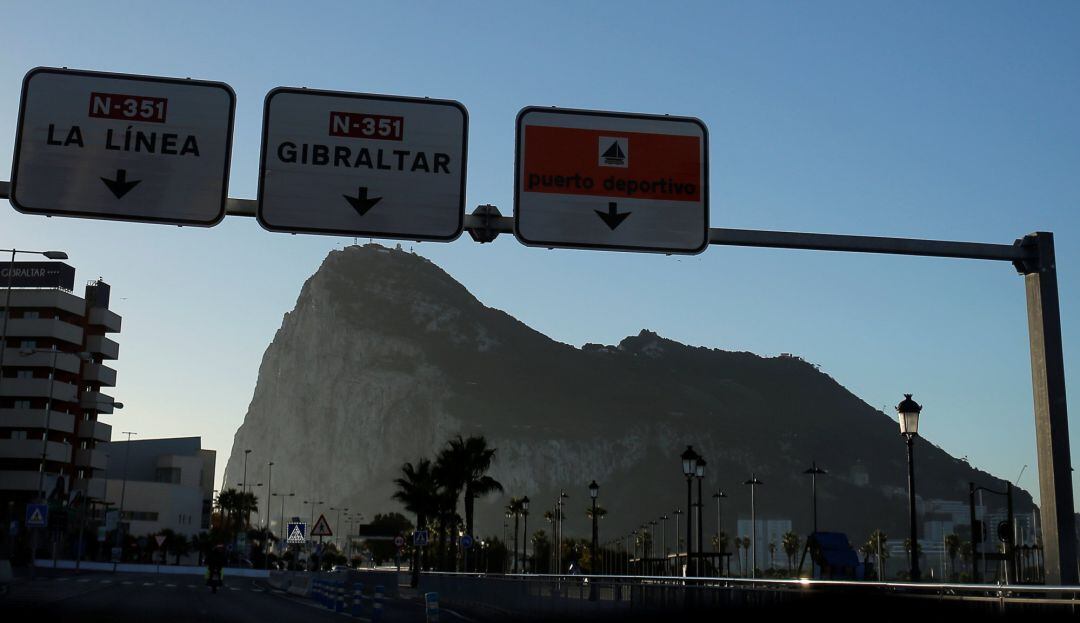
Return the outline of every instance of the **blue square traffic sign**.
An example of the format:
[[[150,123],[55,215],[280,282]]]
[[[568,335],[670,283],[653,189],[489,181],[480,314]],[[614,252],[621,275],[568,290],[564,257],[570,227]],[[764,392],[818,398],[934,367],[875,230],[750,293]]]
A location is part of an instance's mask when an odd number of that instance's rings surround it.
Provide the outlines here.
[[[48,504],[28,504],[26,510],[26,524],[28,528],[45,527],[48,525]]]

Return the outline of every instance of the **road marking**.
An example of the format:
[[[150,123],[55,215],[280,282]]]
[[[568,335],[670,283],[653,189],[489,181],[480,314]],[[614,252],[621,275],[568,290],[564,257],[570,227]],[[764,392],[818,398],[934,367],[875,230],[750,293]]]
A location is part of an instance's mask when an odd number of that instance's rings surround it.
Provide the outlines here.
[[[131,581],[122,581],[121,583],[124,585],[130,585],[134,583]]]
[[[100,582],[98,583],[104,584],[108,584],[112,583],[112,580],[104,579],[106,580],[100,580]]]
[[[70,578],[64,577],[59,577],[61,578],[56,578],[56,581],[66,581]]]
[[[238,591],[241,589],[234,587],[230,587],[228,588],[232,591]]]
[[[196,588],[196,585],[190,584],[189,585],[188,583],[187,588],[191,589]]]
[[[141,585],[145,587],[149,586],[153,586],[156,584],[151,582],[150,582],[146,582]]]
[[[86,578],[82,578],[84,579],[78,579],[77,582],[81,583],[85,583],[90,581],[90,579]]]
[[[174,584],[165,584],[166,587],[176,587],[176,585]]]

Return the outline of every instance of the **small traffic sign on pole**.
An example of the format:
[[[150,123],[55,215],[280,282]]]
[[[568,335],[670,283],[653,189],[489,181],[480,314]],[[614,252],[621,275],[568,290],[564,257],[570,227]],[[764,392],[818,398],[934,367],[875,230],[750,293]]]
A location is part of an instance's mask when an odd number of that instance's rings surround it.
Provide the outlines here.
[[[418,530],[413,533],[413,546],[426,546],[428,543],[429,535],[427,530]]]
[[[456,101],[286,88],[273,89],[265,98],[257,216],[261,225],[271,231],[442,241],[455,240],[463,230],[468,116],[465,107]]]
[[[514,234],[522,243],[533,246],[643,251],[691,254],[703,251],[708,245],[707,128],[695,118],[530,107],[520,111],[517,121],[517,156],[515,176]]]
[[[167,538],[163,535],[158,534],[160,535],[155,535],[155,540],[159,548],[162,546],[166,539]]]
[[[401,548],[403,547],[405,543],[405,539],[401,536],[396,536],[393,541],[396,547]]]
[[[22,213],[206,226],[217,224],[225,215],[235,99],[232,89],[225,83],[38,67],[28,72],[23,82],[9,201]]]
[[[466,549],[468,549],[472,547],[474,543],[474,538],[470,535],[463,535],[460,539],[461,546]]]
[[[48,525],[48,520],[49,510],[47,504],[28,504],[26,508],[26,524],[28,528],[45,527]]]

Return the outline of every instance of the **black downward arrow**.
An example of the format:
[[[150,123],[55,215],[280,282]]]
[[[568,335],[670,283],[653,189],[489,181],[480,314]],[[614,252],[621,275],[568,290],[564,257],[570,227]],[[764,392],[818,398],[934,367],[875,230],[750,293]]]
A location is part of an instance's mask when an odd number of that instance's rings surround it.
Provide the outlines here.
[[[594,210],[604,222],[608,225],[611,230],[615,230],[631,213],[630,212],[618,213],[617,210],[617,202],[608,202],[608,211]]]
[[[103,177],[100,178],[114,195],[118,200],[125,195],[141,182],[140,180],[127,181],[127,173],[126,169],[118,169],[114,179],[110,179]]]
[[[380,201],[383,197],[368,198],[368,188],[361,185],[358,189],[358,197],[353,197],[343,194],[343,196],[358,213],[363,216]]]

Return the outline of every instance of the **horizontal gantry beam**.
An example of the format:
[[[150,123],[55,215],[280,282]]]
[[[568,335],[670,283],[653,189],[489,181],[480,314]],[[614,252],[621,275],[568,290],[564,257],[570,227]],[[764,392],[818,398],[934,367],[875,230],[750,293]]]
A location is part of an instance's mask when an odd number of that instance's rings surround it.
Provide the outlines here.
[[[848,235],[719,228],[710,228],[709,243],[715,245],[836,251],[1005,261],[1021,264],[1034,261],[1037,257],[1033,250],[1019,241],[1012,244],[1002,244]],[[485,217],[473,214],[464,216],[465,230],[485,230],[490,234],[513,233],[513,217],[501,216]],[[226,215],[255,217],[257,202],[249,199],[228,198],[226,206]],[[7,198],[9,194],[9,183],[0,181],[0,198]]]

